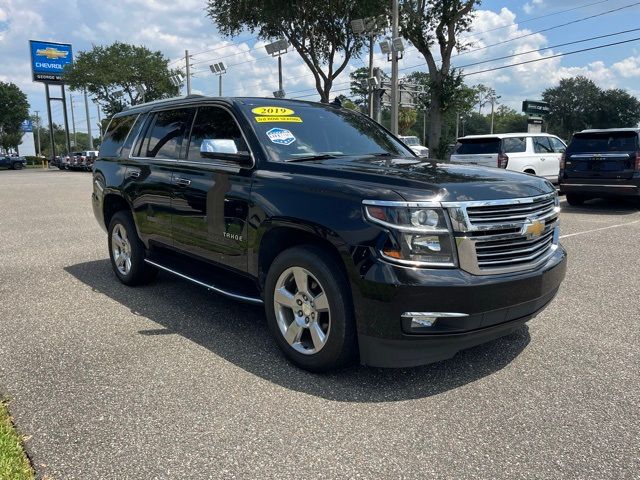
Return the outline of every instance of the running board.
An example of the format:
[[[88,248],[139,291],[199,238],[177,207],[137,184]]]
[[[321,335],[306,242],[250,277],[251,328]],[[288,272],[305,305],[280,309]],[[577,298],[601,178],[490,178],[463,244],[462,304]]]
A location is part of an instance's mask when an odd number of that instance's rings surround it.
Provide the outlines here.
[[[206,288],[206,289],[236,300],[257,305],[263,305],[263,300],[259,298],[246,296],[221,289],[221,288],[211,285],[192,277],[179,272],[149,259],[145,259],[145,262],[155,267]]]

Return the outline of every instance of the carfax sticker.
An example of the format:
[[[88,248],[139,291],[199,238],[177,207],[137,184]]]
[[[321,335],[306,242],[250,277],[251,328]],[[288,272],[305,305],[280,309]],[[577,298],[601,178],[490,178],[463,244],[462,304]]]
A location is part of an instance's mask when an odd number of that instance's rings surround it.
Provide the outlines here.
[[[298,116],[256,116],[254,120],[258,123],[281,122],[298,123],[302,123],[302,119]]]
[[[282,116],[294,115],[294,110],[288,108],[272,106],[263,106],[261,107],[257,107],[252,109],[252,113],[256,115]]]
[[[272,128],[266,132],[266,134],[272,143],[282,145],[289,145],[293,143],[296,139],[292,132],[286,129],[278,128]]]

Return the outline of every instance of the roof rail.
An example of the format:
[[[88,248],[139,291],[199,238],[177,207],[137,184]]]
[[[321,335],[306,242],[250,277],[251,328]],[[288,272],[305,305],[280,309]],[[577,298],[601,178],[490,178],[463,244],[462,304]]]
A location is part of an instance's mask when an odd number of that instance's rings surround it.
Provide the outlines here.
[[[191,94],[184,96],[179,96],[167,98],[164,98],[148,102],[133,105],[129,105],[124,108],[125,111],[136,108],[160,104],[167,102],[179,100],[183,100],[195,98],[203,98],[207,96],[199,94]]]

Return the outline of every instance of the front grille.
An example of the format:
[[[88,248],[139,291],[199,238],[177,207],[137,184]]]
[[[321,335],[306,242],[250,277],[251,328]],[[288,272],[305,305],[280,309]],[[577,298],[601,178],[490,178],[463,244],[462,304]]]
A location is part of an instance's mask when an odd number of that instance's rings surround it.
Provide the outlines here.
[[[458,252],[461,268],[471,273],[483,275],[523,271],[535,268],[547,260],[557,248],[559,232],[558,225],[558,208],[555,193],[541,196],[508,201],[464,202],[447,204],[458,245]]]

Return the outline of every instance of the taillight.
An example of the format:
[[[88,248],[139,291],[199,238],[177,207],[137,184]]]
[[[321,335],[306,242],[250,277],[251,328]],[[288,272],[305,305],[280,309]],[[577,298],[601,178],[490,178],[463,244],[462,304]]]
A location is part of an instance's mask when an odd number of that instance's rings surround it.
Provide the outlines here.
[[[507,155],[501,152],[498,156],[497,163],[497,167],[500,168],[506,169],[508,164],[509,159]]]
[[[636,152],[635,163],[635,171],[640,172],[640,151],[638,151]]]
[[[564,170],[565,169],[566,161],[566,153],[562,153],[560,160],[560,167],[559,165],[560,170]]]

